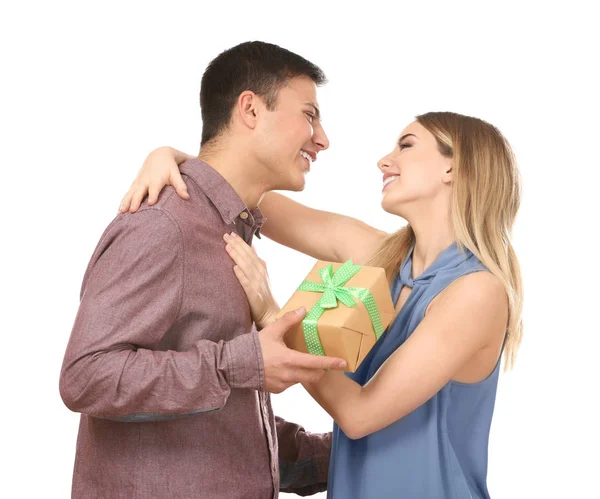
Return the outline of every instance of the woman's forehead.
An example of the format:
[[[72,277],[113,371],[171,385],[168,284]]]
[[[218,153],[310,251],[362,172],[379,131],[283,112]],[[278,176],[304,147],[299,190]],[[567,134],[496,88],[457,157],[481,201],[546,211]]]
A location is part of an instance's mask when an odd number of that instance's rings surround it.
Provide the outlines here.
[[[419,137],[423,135],[423,131],[426,130],[421,124],[416,121],[413,121],[413,122],[406,126],[399,135],[398,138],[400,138],[408,134],[413,134]]]

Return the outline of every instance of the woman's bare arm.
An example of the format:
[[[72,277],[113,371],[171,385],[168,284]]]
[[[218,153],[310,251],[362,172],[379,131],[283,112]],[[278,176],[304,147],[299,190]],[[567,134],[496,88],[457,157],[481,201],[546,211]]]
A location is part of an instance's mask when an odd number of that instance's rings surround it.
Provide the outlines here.
[[[277,242],[318,259],[327,261],[342,262],[352,258],[355,264],[365,264],[388,234],[357,219],[335,213],[314,209],[297,202],[275,192],[268,192],[263,198],[259,206],[267,218],[261,232],[267,237]]]
[[[265,236],[279,243],[321,260],[341,262],[351,259],[357,264],[365,264],[383,241],[387,234],[353,218],[334,213],[313,209],[274,192],[267,192],[259,205],[268,220],[261,230]],[[130,189],[123,199],[119,211],[136,212],[144,198],[148,194],[148,205],[154,204],[165,185],[173,185],[179,196],[185,199],[189,198],[186,186],[177,167],[192,157],[171,147],[162,147],[150,152]]]
[[[318,383],[304,385],[311,395],[335,420],[349,438],[358,439],[377,431],[404,417],[431,398],[483,349],[493,347],[498,351],[504,337],[508,316],[508,304],[503,284],[489,272],[477,272],[458,279],[439,295],[439,301],[431,309],[411,336],[384,363],[372,379],[363,387],[340,372],[327,372]]]

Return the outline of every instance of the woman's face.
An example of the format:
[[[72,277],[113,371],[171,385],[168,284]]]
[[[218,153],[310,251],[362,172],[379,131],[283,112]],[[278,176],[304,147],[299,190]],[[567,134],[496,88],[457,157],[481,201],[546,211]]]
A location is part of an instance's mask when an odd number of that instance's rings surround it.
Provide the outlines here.
[[[449,205],[452,177],[452,159],[445,157],[440,153],[435,137],[425,128],[416,121],[405,128],[400,135],[398,142],[393,150],[378,162],[378,166],[383,175],[382,207],[387,212],[401,216],[405,218],[416,209],[430,208],[432,203],[445,208]]]

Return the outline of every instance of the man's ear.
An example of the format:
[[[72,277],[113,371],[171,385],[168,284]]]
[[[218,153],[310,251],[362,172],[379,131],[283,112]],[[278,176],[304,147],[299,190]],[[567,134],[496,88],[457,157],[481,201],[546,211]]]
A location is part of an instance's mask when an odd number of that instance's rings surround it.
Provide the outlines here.
[[[253,91],[248,90],[241,93],[237,100],[236,112],[241,121],[247,128],[253,129],[257,126],[259,109],[261,104],[261,100]]]

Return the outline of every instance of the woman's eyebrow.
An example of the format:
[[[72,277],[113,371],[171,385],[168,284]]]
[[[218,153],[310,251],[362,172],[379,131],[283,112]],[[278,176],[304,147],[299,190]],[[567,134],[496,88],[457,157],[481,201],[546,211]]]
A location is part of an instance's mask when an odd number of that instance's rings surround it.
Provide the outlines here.
[[[412,136],[416,138],[418,138],[417,136],[411,133],[409,133],[402,136],[398,139],[398,143],[402,142],[404,139],[410,136]]]

